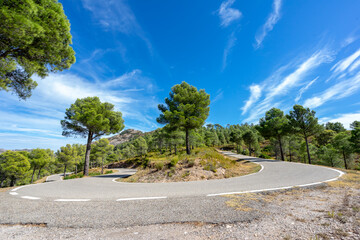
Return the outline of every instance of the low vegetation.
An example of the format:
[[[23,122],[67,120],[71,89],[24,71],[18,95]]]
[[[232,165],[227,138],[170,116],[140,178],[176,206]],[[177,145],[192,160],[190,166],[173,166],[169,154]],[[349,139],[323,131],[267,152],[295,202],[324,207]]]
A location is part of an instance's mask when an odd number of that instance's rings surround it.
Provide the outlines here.
[[[101,171],[103,169],[99,168],[94,168],[89,170],[89,176],[97,176],[107,174],[109,174],[113,173],[117,170],[108,169],[104,169],[104,173],[102,174]],[[86,177],[82,172],[80,173],[67,175],[63,178],[64,180],[80,178]]]
[[[185,149],[180,150],[177,155],[168,153],[154,152],[148,153],[146,156],[131,158],[112,165],[112,167],[134,167],[138,168],[138,172],[126,179],[119,179],[119,181],[132,182],[162,182],[191,181],[217,179],[240,176],[259,171],[260,167],[259,165],[246,161],[239,161],[226,157],[215,150],[214,148],[203,147],[194,149],[190,155],[187,155]]]

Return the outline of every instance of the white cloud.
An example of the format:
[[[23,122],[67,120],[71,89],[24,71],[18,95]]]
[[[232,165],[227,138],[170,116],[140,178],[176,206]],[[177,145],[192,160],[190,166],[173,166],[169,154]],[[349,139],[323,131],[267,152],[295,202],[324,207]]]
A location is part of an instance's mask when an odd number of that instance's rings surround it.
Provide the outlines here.
[[[271,13],[263,26],[260,31],[255,37],[256,43],[256,48],[259,48],[267,34],[272,30],[275,24],[279,21],[280,17],[280,12],[282,4],[282,0],[274,0],[273,5],[273,9]]]
[[[350,72],[352,72],[360,66],[360,59],[357,60],[353,63],[349,69]]]
[[[114,31],[118,31],[128,35],[136,35],[142,39],[148,48],[151,54],[153,54],[153,48],[151,43],[145,35],[144,31],[138,23],[135,15],[129,6],[125,2],[124,0],[109,1],[87,0],[82,0],[84,8],[88,9],[105,29],[110,29]]]
[[[327,122],[339,122],[343,124],[345,128],[350,129],[350,124],[354,122],[355,121],[360,121],[360,112],[356,112],[354,113],[350,113],[342,114],[339,116],[335,118],[328,119]]]
[[[344,98],[354,94],[355,93],[359,90],[360,90],[360,73],[359,71],[356,75],[346,80],[344,80],[330,87],[323,92],[319,94],[318,94],[314,97],[308,99],[304,102],[304,106],[311,108],[315,108],[320,106],[327,102]]]
[[[250,115],[243,121],[248,122],[252,122],[257,120],[261,116],[268,110],[272,107],[276,107],[281,104],[281,100],[276,99],[287,94],[293,89],[301,85],[306,76],[312,73],[312,71],[318,67],[322,64],[332,61],[332,53],[325,49],[316,52],[300,64],[289,74],[285,75],[284,73],[289,71],[293,67],[294,63],[290,63],[283,67],[281,67],[273,74],[262,83],[260,85],[261,89],[266,92],[264,99],[257,104],[256,107],[251,108]]]
[[[228,0],[223,2],[222,2],[218,11],[218,14],[220,18],[222,27],[226,27],[236,20],[241,18],[242,14],[238,9],[232,8],[230,7],[234,4],[235,0]]]
[[[348,57],[336,63],[331,69],[335,73],[340,73],[345,71],[360,55],[360,49],[358,49],[358,50]]]
[[[250,88],[250,96],[248,100],[246,102],[242,109],[242,114],[245,114],[254,103],[260,98],[261,94],[261,87],[258,85],[251,85]]]
[[[211,103],[214,103],[218,101],[223,98],[223,91],[224,90],[220,89],[216,92],[216,96],[211,100]]]
[[[48,138],[50,143],[53,138],[61,139],[53,142],[61,142],[63,146],[72,138],[65,138],[61,136],[62,130],[60,124],[60,120],[64,118],[65,110],[78,98],[82,98],[90,96],[98,96],[104,102],[109,102],[114,104],[117,111],[121,111],[125,120],[125,125],[128,126],[127,120],[133,125],[141,127],[139,130],[151,130],[158,127],[154,119],[157,115],[157,103],[159,102],[154,95],[156,88],[152,80],[142,75],[141,70],[134,70],[119,77],[106,83],[91,82],[74,74],[51,74],[44,79],[36,79],[40,85],[35,89],[32,97],[26,101],[18,101],[17,97],[3,91],[0,94],[0,103],[6,111],[0,111],[0,132],[13,133],[20,135],[27,139],[29,143],[33,140],[36,144],[36,137]],[[0,148],[18,148],[19,146],[15,144],[11,144],[4,138],[0,140]],[[136,88],[143,85],[143,90]]]
[[[320,77],[317,77],[311,81],[304,87],[299,90],[299,93],[295,99],[295,102],[298,102],[302,96],[303,93],[310,88],[310,86]]]
[[[222,69],[223,70],[226,68],[228,60],[228,58],[231,52],[233,47],[234,47],[237,40],[236,35],[235,37],[235,32],[232,32],[232,33],[229,38],[226,46],[224,50],[223,56],[223,60]]]

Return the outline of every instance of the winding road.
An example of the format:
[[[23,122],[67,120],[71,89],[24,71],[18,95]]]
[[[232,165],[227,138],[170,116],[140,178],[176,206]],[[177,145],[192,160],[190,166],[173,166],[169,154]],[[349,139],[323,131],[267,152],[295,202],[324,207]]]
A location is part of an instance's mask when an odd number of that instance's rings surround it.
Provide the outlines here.
[[[129,169],[118,169],[119,172],[112,174],[93,177],[62,181],[59,175],[55,175],[48,178],[48,183],[29,185],[16,188],[9,192],[12,196],[30,200],[51,201],[118,201],[141,200],[149,200],[180,197],[189,197],[204,196],[211,197],[221,195],[251,192],[258,192],[309,186],[335,180],[343,174],[342,172],[334,169],[319,166],[262,159],[240,155],[229,152],[223,152],[223,154],[241,159],[245,159],[263,166],[260,171],[256,173],[239,177],[217,180],[165,183],[126,183],[114,181],[116,178],[125,177],[134,174],[137,170]]]

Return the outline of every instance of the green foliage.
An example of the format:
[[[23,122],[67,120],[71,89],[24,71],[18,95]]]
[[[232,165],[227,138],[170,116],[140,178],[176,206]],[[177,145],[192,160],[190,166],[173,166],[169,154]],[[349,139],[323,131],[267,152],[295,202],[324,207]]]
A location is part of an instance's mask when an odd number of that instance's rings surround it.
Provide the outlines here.
[[[106,102],[101,104],[99,97],[86,97],[88,98],[79,99],[66,110],[65,119],[61,121],[64,136],[70,136],[77,135],[88,138],[87,143],[85,158],[84,174],[88,176],[91,145],[92,140],[104,135],[114,134],[121,131],[124,127],[124,121],[121,112],[114,111],[114,105]]]
[[[200,127],[204,124],[209,114],[210,96],[203,90],[198,90],[194,87],[185,82],[181,82],[183,83],[173,86],[168,98],[165,99],[166,106],[161,103],[158,107],[161,112],[160,116],[157,119],[158,122],[162,124],[170,124],[170,126],[182,129],[186,132],[186,144],[187,154],[190,154],[189,131]]]
[[[10,186],[14,186],[15,185],[17,180],[24,177],[30,168],[30,164],[27,157],[17,152],[11,151],[6,151],[0,155],[0,179],[1,183],[6,179],[10,179],[11,183],[10,182]]]
[[[252,146],[255,146],[257,143],[257,137],[255,133],[251,130],[247,130],[242,136],[243,139],[246,144],[247,146],[248,144],[248,152],[249,154],[247,155],[251,155],[252,150]]]
[[[272,158],[268,155],[264,153],[261,153],[259,156],[259,158],[270,159]]]
[[[351,132],[351,136],[350,140],[353,146],[354,150],[355,151],[359,153],[360,153],[360,121],[355,121],[350,125],[352,129]]]
[[[53,153],[49,148],[48,150],[42,149],[36,148],[38,149],[33,149],[29,155],[31,167],[33,170],[31,181],[32,184],[33,180],[33,179],[35,171],[37,168],[39,170],[38,179],[40,178],[40,173],[42,168],[43,168],[48,164],[49,164],[53,155]]]
[[[164,165],[164,163],[162,162],[158,162],[155,164],[155,168],[159,171],[163,169]]]
[[[323,130],[325,131],[321,131],[316,137],[316,141],[317,139],[318,146],[324,146],[332,142],[333,139],[336,134],[337,133],[333,130]]]
[[[25,99],[31,96],[31,92],[38,84],[30,78],[35,74],[42,77],[47,76],[49,72],[61,71],[70,67],[75,61],[74,51],[70,45],[71,43],[70,24],[64,12],[61,4],[56,0],[2,0],[0,3],[0,90],[12,91],[18,95],[20,99]]]
[[[338,122],[332,123],[334,122],[328,122],[327,124],[326,122],[325,129],[327,130],[331,130],[337,133],[343,132],[346,131],[346,130],[343,125],[342,123]]]
[[[133,144],[135,148],[136,154],[139,155],[144,155],[146,154],[148,150],[148,146],[146,140],[142,137],[140,137],[136,139]]]
[[[279,146],[281,154],[281,158],[284,162],[285,159],[283,151],[282,142],[282,138],[289,133],[289,121],[284,115],[283,111],[280,111],[282,110],[275,108],[273,108],[266,112],[265,117],[260,119],[258,128],[257,128],[262,135],[263,136],[268,139],[273,138],[277,139]]]
[[[306,143],[308,159],[308,160],[311,165],[311,160],[310,153],[308,145],[308,137],[312,136],[319,132],[321,130],[321,126],[318,124],[318,120],[315,116],[315,111],[311,110],[300,105],[294,105],[293,107],[293,111],[290,111],[289,115],[286,117],[290,120],[289,121],[291,127],[291,131],[295,133],[301,134],[304,138]]]
[[[349,161],[352,153],[353,153],[353,149],[352,145],[350,141],[350,134],[346,132],[341,132],[335,136],[333,140],[333,146],[338,150],[339,154],[341,154],[342,155],[345,169],[348,169],[349,165]]]
[[[103,172],[103,165],[107,163],[107,159],[110,154],[113,153],[114,146],[109,144],[109,140],[104,138],[102,139],[101,139],[94,144],[91,150],[90,157],[91,160],[99,166],[101,166]]]

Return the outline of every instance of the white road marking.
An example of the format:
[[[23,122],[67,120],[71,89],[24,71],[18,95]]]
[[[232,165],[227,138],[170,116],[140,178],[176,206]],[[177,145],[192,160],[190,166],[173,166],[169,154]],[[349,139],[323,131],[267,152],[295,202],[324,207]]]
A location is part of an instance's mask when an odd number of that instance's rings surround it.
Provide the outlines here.
[[[92,200],[90,199],[57,199],[53,201],[62,202],[84,202]]]
[[[115,200],[117,201],[124,201],[139,200],[145,200],[160,199],[165,199],[168,197],[166,196],[162,196],[160,197],[147,197],[131,198],[123,198]]]
[[[25,199],[36,200],[41,199],[39,197],[25,196],[21,196],[21,198]]]
[[[10,195],[18,195],[18,193],[14,192],[9,192]]]
[[[11,190],[13,192],[18,190],[26,186],[21,186],[16,188],[15,188]]]
[[[210,194],[206,195],[207,197],[216,196],[227,195],[238,194],[251,193],[264,192],[269,191],[282,190],[299,187],[303,187],[317,185],[327,182],[329,182],[337,180],[345,173],[336,169],[328,168],[339,173],[339,175],[338,177],[327,180],[320,182],[311,183],[307,184],[298,185],[283,187],[275,188],[263,189],[257,190],[253,190],[237,192],[218,193],[214,194]]]

